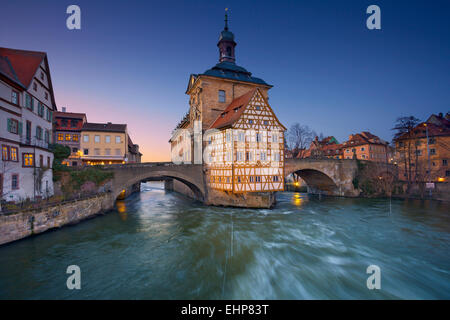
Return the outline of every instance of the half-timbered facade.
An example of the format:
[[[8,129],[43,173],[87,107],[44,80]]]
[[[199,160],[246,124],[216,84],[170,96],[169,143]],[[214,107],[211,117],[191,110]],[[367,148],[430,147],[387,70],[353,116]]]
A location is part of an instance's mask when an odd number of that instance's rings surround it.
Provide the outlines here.
[[[284,189],[284,134],[285,128],[276,117],[268,102],[268,92],[273,86],[254,76],[244,68],[236,64],[234,35],[228,28],[227,16],[225,16],[225,28],[221,32],[217,45],[219,49],[219,62],[213,67],[200,74],[191,74],[186,92],[190,96],[189,111],[176,127],[170,140],[173,163],[203,163],[210,188],[217,190],[230,191],[234,193],[280,191]]]
[[[239,193],[244,192],[263,192],[282,191],[284,187],[284,135],[285,127],[280,123],[266,99],[259,89],[253,89],[244,95],[235,99],[217,118],[206,133],[207,144],[206,149],[206,159],[208,179],[211,188]]]

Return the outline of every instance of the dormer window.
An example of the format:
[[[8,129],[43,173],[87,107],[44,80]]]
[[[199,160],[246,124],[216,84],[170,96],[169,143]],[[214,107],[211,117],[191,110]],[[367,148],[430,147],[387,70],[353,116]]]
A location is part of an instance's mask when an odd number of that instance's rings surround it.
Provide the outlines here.
[[[218,93],[218,98],[219,102],[223,102],[222,103],[226,101],[226,97],[225,92],[224,90],[219,90]]]

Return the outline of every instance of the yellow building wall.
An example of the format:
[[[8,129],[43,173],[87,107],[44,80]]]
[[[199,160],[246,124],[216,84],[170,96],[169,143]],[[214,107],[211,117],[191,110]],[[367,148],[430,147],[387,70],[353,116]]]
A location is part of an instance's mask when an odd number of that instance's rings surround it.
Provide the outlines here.
[[[110,132],[88,131],[81,131],[80,144],[81,158],[85,164],[98,164],[121,163],[126,160],[128,147],[128,143],[127,134],[122,132]],[[99,136],[99,142],[95,142],[95,136]],[[116,143],[116,137],[120,137],[120,143]],[[107,142],[107,136],[110,136],[110,143]],[[87,148],[89,150],[88,155],[84,153]],[[89,137],[88,141],[85,140],[85,136]],[[97,156],[96,151],[97,148],[99,152]],[[107,149],[109,149],[109,156],[107,153]],[[120,150],[117,153],[116,150]]]

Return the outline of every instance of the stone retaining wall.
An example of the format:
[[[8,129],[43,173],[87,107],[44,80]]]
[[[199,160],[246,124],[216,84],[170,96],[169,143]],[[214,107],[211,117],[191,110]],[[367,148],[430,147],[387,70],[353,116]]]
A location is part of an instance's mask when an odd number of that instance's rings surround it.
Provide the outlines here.
[[[7,215],[0,215],[0,245],[24,238],[34,234],[42,233],[50,229],[61,227],[65,225],[78,223],[80,221],[112,209],[115,201],[111,198],[111,194],[108,193],[90,198],[61,204],[41,209],[28,211]]]

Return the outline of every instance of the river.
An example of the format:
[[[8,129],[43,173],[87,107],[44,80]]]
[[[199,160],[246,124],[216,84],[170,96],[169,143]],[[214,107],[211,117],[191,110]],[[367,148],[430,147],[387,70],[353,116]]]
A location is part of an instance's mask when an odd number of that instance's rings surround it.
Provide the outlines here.
[[[164,191],[162,182],[150,182],[142,185],[142,192],[117,203],[117,208],[108,213],[80,223],[18,241],[0,247],[0,299],[438,299],[450,299],[450,205],[446,203],[414,200],[356,199],[309,196],[305,194],[289,192],[277,194],[278,203],[274,209],[266,210],[208,207],[176,193]],[[68,290],[66,285],[68,265],[78,265],[81,271],[81,290]],[[377,265],[381,272],[381,289],[368,290],[366,283],[369,274],[365,272],[369,265]]]

